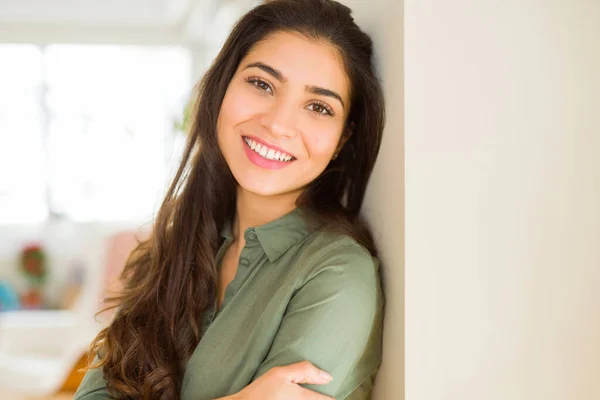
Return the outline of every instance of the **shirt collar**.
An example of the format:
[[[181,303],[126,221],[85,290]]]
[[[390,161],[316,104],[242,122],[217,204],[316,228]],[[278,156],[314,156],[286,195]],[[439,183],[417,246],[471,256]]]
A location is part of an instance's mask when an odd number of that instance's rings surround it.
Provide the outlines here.
[[[248,228],[246,232],[254,230],[262,248],[271,263],[275,261],[294,245],[304,239],[311,231],[307,218],[298,207],[292,211],[273,221],[263,225],[253,228]],[[222,237],[229,240],[233,239],[230,221],[224,225],[221,234]]]

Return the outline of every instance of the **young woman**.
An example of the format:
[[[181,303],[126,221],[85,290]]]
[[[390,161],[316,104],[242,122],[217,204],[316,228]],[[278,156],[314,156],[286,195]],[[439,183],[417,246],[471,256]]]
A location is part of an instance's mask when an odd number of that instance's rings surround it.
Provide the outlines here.
[[[379,150],[384,120],[382,90],[373,70],[372,41],[354,24],[350,9],[331,0],[274,0],[254,8],[237,23],[216,59],[200,83],[194,121],[181,166],[157,216],[150,239],[140,244],[130,257],[123,273],[125,288],[115,304],[119,309],[113,321],[92,343],[92,354],[97,358],[75,396],[76,400],[106,399],[264,400],[331,399],[367,399],[381,358],[382,299],[375,248],[370,232],[358,217],[368,180]]]

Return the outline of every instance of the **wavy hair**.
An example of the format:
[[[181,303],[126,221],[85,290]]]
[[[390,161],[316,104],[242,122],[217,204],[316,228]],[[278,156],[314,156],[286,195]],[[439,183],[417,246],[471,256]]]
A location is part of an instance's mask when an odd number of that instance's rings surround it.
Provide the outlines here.
[[[384,122],[384,103],[381,87],[374,70],[372,40],[355,24],[349,8],[331,0],[273,0],[260,5],[248,12],[237,22],[218,55],[197,86],[197,95],[187,144],[174,179],[156,216],[150,236],[139,244],[127,260],[121,277],[125,286],[118,296],[106,300],[118,311],[113,320],[92,342],[90,352],[97,361],[90,368],[101,367],[110,394],[117,399],[179,399],[185,365],[201,338],[201,316],[213,304],[217,293],[218,274],[215,256],[220,245],[220,228],[234,216],[237,184],[218,146],[216,129],[219,112],[227,88],[242,59],[252,47],[272,34],[280,31],[300,33],[309,39],[330,44],[339,52],[351,85],[351,101],[347,127],[353,132],[337,157],[302,193],[296,204],[326,228],[350,235],[376,255],[374,242],[366,224],[358,217],[368,182],[379,151]]]

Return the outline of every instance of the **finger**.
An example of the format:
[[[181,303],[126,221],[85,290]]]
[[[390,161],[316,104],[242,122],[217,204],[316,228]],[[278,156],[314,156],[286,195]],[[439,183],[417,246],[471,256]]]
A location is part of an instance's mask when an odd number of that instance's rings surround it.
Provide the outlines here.
[[[335,398],[324,395],[308,389],[299,387],[300,393],[300,398],[303,400],[336,400]]]
[[[307,361],[304,361],[283,367],[287,377],[291,382],[299,384],[325,384],[330,382],[333,378],[327,372],[323,371]]]

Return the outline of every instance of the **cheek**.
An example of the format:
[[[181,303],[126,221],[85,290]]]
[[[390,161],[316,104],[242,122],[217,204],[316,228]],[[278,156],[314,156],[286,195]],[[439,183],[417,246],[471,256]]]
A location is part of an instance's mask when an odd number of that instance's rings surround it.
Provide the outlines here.
[[[324,158],[329,159],[335,151],[341,136],[340,129],[336,124],[322,124],[314,123],[313,126],[308,126],[303,130],[303,137],[306,148],[309,155],[313,160]]]
[[[236,84],[228,89],[225,96],[221,107],[220,116],[221,123],[226,124],[224,123],[236,125],[252,117],[253,114],[256,107],[252,105],[254,102],[248,91]]]

